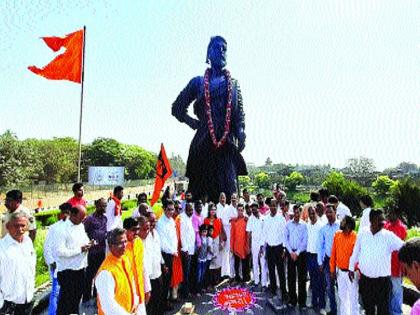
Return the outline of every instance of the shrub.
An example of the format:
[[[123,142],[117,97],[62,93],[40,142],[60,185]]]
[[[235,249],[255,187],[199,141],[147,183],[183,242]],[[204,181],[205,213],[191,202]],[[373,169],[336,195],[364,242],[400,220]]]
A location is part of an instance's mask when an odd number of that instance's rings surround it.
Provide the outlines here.
[[[389,192],[391,187],[395,184],[395,181],[385,175],[381,176],[378,176],[376,180],[372,183],[372,187],[376,194],[380,197],[385,197],[387,196]]]
[[[397,182],[391,189],[391,197],[388,203],[392,206],[395,205],[402,213],[405,217],[409,226],[415,226],[420,220],[420,188],[411,178],[406,178]]]
[[[270,189],[270,184],[271,186],[270,179],[267,173],[263,172],[259,172],[261,173],[256,174],[254,180],[255,184],[260,188]]]
[[[36,287],[48,281],[49,279],[49,272],[48,267],[45,262],[43,255],[43,247],[45,240],[47,232],[47,230],[43,228],[38,228],[37,231],[36,240],[35,238],[34,246],[36,254],[36,276],[35,285]]]
[[[304,176],[300,173],[296,171],[294,171],[288,176],[286,176],[285,181],[285,185],[288,189],[290,191],[296,191],[296,186],[300,185],[304,180]]]
[[[332,172],[325,180],[322,185],[328,189],[329,193],[335,195],[345,204],[351,209],[352,215],[361,215],[362,210],[360,206],[359,201],[362,195],[368,194],[368,190],[356,182],[345,178],[342,173]]]

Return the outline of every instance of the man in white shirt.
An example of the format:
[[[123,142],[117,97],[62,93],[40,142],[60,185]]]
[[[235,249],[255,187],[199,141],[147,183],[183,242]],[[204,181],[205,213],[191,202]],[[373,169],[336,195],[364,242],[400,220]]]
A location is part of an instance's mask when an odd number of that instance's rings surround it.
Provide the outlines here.
[[[368,195],[363,195],[360,199],[359,203],[363,211],[362,214],[361,221],[360,219],[359,231],[368,230],[370,229],[370,223],[369,216],[371,209],[373,206],[373,202],[372,198]]]
[[[234,269],[234,260],[233,255],[230,249],[230,242],[231,220],[237,216],[237,212],[236,208],[237,204],[237,196],[234,192],[231,197],[231,205],[226,205],[226,195],[222,192],[220,195],[219,202],[217,205],[217,217],[221,219],[226,236],[226,242],[223,248],[220,252],[221,258],[221,277],[230,277],[233,281]]]
[[[254,285],[257,286],[260,284],[260,276],[261,278],[261,283],[262,287],[267,287],[267,277],[268,269],[265,254],[260,255],[261,246],[264,246],[264,241],[265,241],[263,225],[264,223],[264,216],[260,215],[258,208],[258,204],[255,202],[251,204],[252,216],[248,220],[246,228],[251,249],[253,270]]]
[[[99,315],[145,315],[144,308],[139,307],[139,296],[136,288],[133,271],[129,258],[125,254],[126,248],[128,243],[125,230],[120,228],[116,228],[108,233],[107,238],[107,242],[109,246],[109,253],[101,266],[95,279],[95,285],[97,289],[97,293],[98,297],[97,302]]]
[[[52,281],[52,286],[49,298],[48,315],[55,315],[57,310],[57,304],[60,287],[58,283],[55,253],[55,243],[58,232],[70,214],[71,204],[67,203],[64,203],[59,206],[60,212],[59,217],[59,221],[50,226],[44,243],[44,258],[47,265],[49,266],[50,274]]]
[[[370,210],[370,230],[361,231],[358,235],[349,264],[349,276],[352,281],[354,278],[354,272],[357,261],[361,276],[359,284],[359,289],[366,315],[375,315],[377,310],[378,315],[389,314],[389,298],[391,290],[391,283],[390,279],[391,273],[391,258],[392,252],[398,250],[403,246],[404,242],[393,233],[387,230],[383,229],[384,221],[384,216],[382,210]]]
[[[121,201],[124,195],[122,186],[116,186],[113,191],[113,195],[109,201],[106,208],[105,214],[107,218],[107,232],[108,232],[118,227],[121,228],[123,227],[122,216],[122,208]]]
[[[161,250],[165,265],[168,269],[168,272],[164,274],[163,278],[162,291],[162,302],[165,306],[165,310],[172,310],[173,308],[169,303],[168,298],[170,281],[172,277],[173,258],[178,255],[177,249],[178,239],[177,241],[176,227],[175,222],[172,216],[175,210],[174,202],[171,200],[167,200],[166,204],[164,207],[164,214],[159,220],[157,224],[156,229],[159,235],[161,242]]]
[[[144,248],[144,264],[150,280],[152,290],[151,291],[151,296],[149,302],[146,306],[147,315],[163,315],[163,309],[160,301],[162,294],[162,268],[164,261],[162,256],[160,240],[159,234],[155,231],[156,225],[156,216],[154,213],[150,213],[147,221],[139,220],[140,226],[139,236],[143,240]]]
[[[192,283],[190,275],[192,258],[195,252],[195,245],[196,241],[195,236],[195,232],[192,221],[193,209],[193,203],[187,202],[185,206],[185,211],[180,214],[180,227],[181,249],[181,253],[182,265],[184,280],[182,284],[181,291],[183,297],[187,298],[191,298],[190,289]]]
[[[250,208],[254,202],[253,198],[252,200],[250,194],[247,189],[243,189],[242,193],[242,197],[239,202],[244,204],[246,208],[247,204]]]
[[[324,224],[318,217],[313,206],[308,207],[309,222],[307,224],[308,237],[307,248],[307,265],[310,278],[311,288],[312,293],[311,300],[312,307],[316,309],[321,309],[321,306],[325,306],[325,287],[323,284],[323,274],[320,272],[317,260],[318,249],[317,248],[317,243],[320,231]]]
[[[1,237],[5,236],[7,232],[7,228],[6,225],[9,220],[12,213],[16,211],[22,211],[26,213],[28,217],[28,226],[29,236],[34,243],[36,235],[36,221],[30,210],[26,208],[22,205],[23,195],[20,190],[11,190],[6,193],[5,206],[8,211],[1,217],[2,225]]]
[[[336,208],[336,218],[339,222],[347,215],[351,217],[352,216],[350,210],[345,204],[340,201],[339,201],[337,197],[333,195],[332,195],[328,197],[328,203],[330,204],[334,204]]]
[[[286,282],[284,261],[285,257],[284,246],[284,236],[286,224],[284,217],[277,212],[277,204],[275,200],[269,197],[270,211],[270,215],[265,216],[263,228],[264,228],[266,252],[266,257],[269,271],[270,287],[270,291],[273,296],[276,296],[277,285],[276,272],[276,268],[279,279],[283,304],[288,299],[286,287]],[[261,255],[263,252],[263,248],[261,248]]]
[[[325,206],[322,202],[318,202],[315,207],[315,209],[317,216],[319,220],[322,224],[327,224],[328,222],[327,216],[325,215],[325,211],[326,207]]]
[[[4,238],[0,240],[0,314],[11,314],[22,315],[31,314],[33,306],[33,298],[35,282],[35,274],[36,256],[31,239],[26,234],[28,226],[28,215],[22,211],[16,211],[9,215],[7,226],[8,232]]]
[[[57,311],[57,315],[78,314],[80,301],[84,287],[84,275],[87,264],[87,255],[89,248],[94,244],[89,239],[82,223],[86,216],[86,208],[80,205],[70,208],[70,217],[66,220],[58,231],[55,244],[56,248],[57,277],[60,287],[60,291],[58,299]]]

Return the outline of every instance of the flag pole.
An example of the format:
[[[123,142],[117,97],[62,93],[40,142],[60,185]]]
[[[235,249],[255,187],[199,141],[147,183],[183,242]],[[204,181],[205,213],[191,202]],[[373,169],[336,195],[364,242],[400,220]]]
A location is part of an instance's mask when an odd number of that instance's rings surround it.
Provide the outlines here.
[[[80,108],[79,129],[78,150],[78,174],[77,181],[80,182],[81,180],[81,152],[82,146],[81,142],[82,124],[83,104],[84,79],[84,70],[85,52],[86,32],[86,26],[83,26],[83,42],[82,63],[81,84],[81,89]]]

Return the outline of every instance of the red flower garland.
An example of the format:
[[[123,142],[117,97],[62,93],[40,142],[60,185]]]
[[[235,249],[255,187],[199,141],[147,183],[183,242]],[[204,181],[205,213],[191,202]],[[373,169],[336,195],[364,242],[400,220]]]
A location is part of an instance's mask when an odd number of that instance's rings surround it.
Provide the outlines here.
[[[217,141],[214,127],[211,114],[211,103],[209,87],[209,78],[211,69],[209,68],[205,70],[204,81],[204,92],[207,118],[207,122],[211,139],[214,146],[217,149],[221,148],[225,143],[227,139],[228,135],[230,131],[231,121],[232,97],[232,84],[230,74],[228,70],[222,70],[227,80],[228,100],[226,106],[226,115],[224,127],[224,132],[222,138],[218,141]]]

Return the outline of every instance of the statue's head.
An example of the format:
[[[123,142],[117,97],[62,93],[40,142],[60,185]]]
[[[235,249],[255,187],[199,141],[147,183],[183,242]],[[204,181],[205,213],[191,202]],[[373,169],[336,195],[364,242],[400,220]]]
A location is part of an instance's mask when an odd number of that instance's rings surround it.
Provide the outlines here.
[[[211,67],[213,68],[217,68],[222,69],[226,66],[227,62],[226,60],[227,56],[227,43],[225,39],[221,36],[214,36],[213,38],[212,36],[208,45],[207,52],[206,63],[210,63]]]

